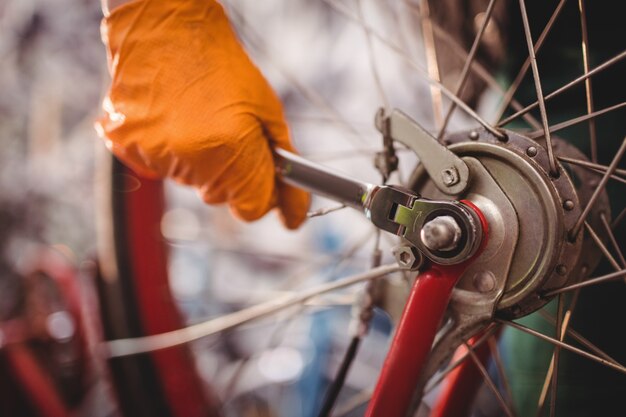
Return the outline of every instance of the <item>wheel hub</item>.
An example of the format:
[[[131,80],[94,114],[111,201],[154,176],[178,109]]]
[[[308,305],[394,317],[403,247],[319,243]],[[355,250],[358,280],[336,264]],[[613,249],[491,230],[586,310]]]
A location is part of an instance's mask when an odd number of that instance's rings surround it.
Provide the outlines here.
[[[489,175],[508,199],[508,203],[496,200],[485,185],[481,188],[479,178],[470,178],[470,188],[462,197],[491,212],[490,239],[502,239],[497,245],[491,244],[493,254],[488,254],[488,260],[475,268],[470,267],[460,280],[453,298],[460,309],[469,312],[475,308],[477,294],[487,294],[500,288],[494,313],[501,317],[514,318],[526,315],[540,308],[550,300],[542,295],[548,291],[576,282],[593,270],[599,259],[594,243],[583,237],[583,232],[572,238],[570,232],[598,182],[596,176],[575,166],[568,170],[559,164],[560,176],[550,176],[547,151],[534,141],[514,132],[507,132],[508,140],[504,143],[483,129],[453,134],[446,138],[450,150],[465,159],[476,159],[486,171],[474,170],[478,175]],[[411,188],[427,198],[445,198],[419,166],[411,178]],[[566,142],[554,138],[555,150],[558,155],[585,160],[584,155]],[[597,223],[601,212],[608,213],[608,198],[604,192],[589,216],[590,223]],[[510,231],[517,222],[517,233]],[[505,281],[499,288],[496,282]]]

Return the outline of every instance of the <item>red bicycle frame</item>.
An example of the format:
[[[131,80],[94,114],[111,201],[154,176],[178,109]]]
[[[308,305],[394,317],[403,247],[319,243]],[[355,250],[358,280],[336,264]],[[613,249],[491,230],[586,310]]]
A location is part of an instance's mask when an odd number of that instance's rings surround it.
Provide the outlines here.
[[[396,331],[371,400],[366,413],[366,417],[405,417],[411,405],[414,389],[426,364],[432,345],[444,315],[454,287],[471,261],[471,259],[461,264],[448,266],[433,265],[419,275],[413,286]],[[477,213],[481,221],[484,234],[478,254],[485,247],[488,234],[488,225],[485,218],[477,207],[469,201],[462,201]]]
[[[434,266],[421,274],[413,286],[393,340],[367,411],[365,416],[372,417],[405,417],[410,406],[414,389],[425,365],[436,334],[447,307],[453,289],[464,269],[459,267],[442,267]]]

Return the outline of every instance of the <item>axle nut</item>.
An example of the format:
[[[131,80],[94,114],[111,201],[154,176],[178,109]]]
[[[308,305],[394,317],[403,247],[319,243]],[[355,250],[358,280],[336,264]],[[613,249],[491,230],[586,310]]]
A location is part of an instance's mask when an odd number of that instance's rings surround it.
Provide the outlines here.
[[[438,216],[424,224],[420,233],[420,237],[423,244],[429,249],[435,251],[450,251],[455,249],[461,237],[462,232],[460,227],[453,217],[445,215],[446,216]]]

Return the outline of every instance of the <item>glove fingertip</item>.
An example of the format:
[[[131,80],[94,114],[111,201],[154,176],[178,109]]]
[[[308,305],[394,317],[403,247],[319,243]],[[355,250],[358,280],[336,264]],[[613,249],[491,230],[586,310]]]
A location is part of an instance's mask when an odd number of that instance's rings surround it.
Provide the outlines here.
[[[280,217],[283,224],[290,230],[294,230],[300,227],[307,218],[307,213],[309,209],[311,199],[310,194],[302,190],[282,183],[279,187],[279,203]]]
[[[269,212],[276,204],[276,200],[273,196],[268,203],[265,204],[257,202],[251,203],[247,203],[231,204],[230,208],[232,213],[238,218],[245,221],[249,222],[254,221],[259,219]]]
[[[231,212],[237,217],[242,220],[249,222],[257,220],[261,218],[277,205],[276,190],[261,186],[256,190],[247,190],[244,194],[248,197],[240,200],[230,201]]]

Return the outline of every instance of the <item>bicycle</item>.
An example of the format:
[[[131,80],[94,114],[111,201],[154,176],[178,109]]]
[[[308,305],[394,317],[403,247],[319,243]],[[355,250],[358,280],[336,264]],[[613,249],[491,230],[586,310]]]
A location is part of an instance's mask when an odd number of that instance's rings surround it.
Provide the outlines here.
[[[474,60],[482,37],[489,31],[489,19],[496,3],[491,0],[478,23],[478,32],[454,93],[431,79],[433,95],[442,94],[483,126],[445,135],[450,116],[441,117],[437,136],[473,173],[472,193],[480,197],[468,198],[486,218],[484,247],[453,291],[459,272],[448,274],[436,270],[419,274],[408,309],[399,325],[391,350],[403,357],[399,365],[388,365],[369,409],[369,415],[403,415],[409,407],[415,409],[420,398],[414,399],[414,391],[431,391],[435,381],[447,376],[448,385],[433,413],[440,416],[468,412],[454,407],[471,402],[473,389],[463,389],[476,383],[476,373],[483,375],[505,413],[514,415],[510,393],[501,394],[485,368],[489,351],[495,344],[493,337],[501,326],[513,327],[556,345],[539,400],[538,414],[550,395],[551,409],[556,411],[558,364],[566,349],[581,355],[580,349],[564,341],[568,336],[595,353],[582,352],[588,358],[624,374],[625,367],[571,329],[571,315],[582,287],[624,277],[623,243],[613,227],[623,226],[624,210],[620,205],[611,226],[609,201],[604,188],[610,179],[623,182],[624,169],[617,168],[624,151],[624,144],[608,165],[597,164],[597,144],[590,144],[591,161],[568,143],[554,138],[551,133],[620,109],[624,102],[594,111],[592,102],[585,103],[589,114],[549,127],[545,102],[557,97],[568,88],[556,89],[526,108],[512,100],[513,112],[494,127],[457,98],[465,81],[483,82],[494,88],[498,84]],[[183,325],[169,294],[156,312],[150,298],[162,296],[168,278],[160,238],[145,233],[161,223],[163,200],[161,184],[138,179],[115,161],[112,194],[119,199],[112,203],[120,217],[112,217],[117,240],[117,280],[101,280],[102,307],[111,315],[128,310],[126,319],[108,318],[106,339],[133,338],[172,331]],[[196,403],[212,408],[212,402],[197,388],[201,386],[184,348],[178,347],[133,358],[113,359],[113,372],[122,393],[121,403],[136,416],[144,413],[186,415]],[[445,180],[457,184],[468,178],[461,173],[427,167],[428,159],[421,155],[423,162],[408,182],[411,192],[437,200],[445,196]],[[145,352],[228,329],[228,323],[205,331],[200,325],[171,335],[176,343],[155,336],[128,343],[130,353]],[[385,125],[399,115],[386,108],[378,128],[386,139],[379,163],[385,180],[393,169],[394,157],[403,157],[392,131],[386,131]],[[548,322],[555,322],[556,335],[550,338],[514,321],[546,305],[553,295],[557,297],[557,314],[542,313]],[[611,57],[591,68],[585,51],[583,76],[576,76],[569,85],[584,85],[589,92],[592,78],[597,74],[614,70],[626,54],[616,49]],[[328,1],[336,10],[362,25],[368,46],[376,41],[397,52],[401,49],[363,21],[363,9],[353,12],[342,3]],[[548,36],[565,5],[564,0],[556,6],[538,43],[533,45],[530,23],[523,17],[527,48],[531,57]],[[602,252],[616,272],[577,284],[592,274]],[[398,259],[405,269],[414,269],[419,263],[419,251],[399,251]],[[522,116],[534,131],[499,129]],[[439,42],[451,42],[431,19],[425,37],[438,37]],[[407,334],[414,334],[413,325],[428,327],[428,336],[406,340]],[[508,386],[505,371],[493,349],[499,382]],[[417,355],[410,348],[413,342],[419,344],[422,357],[411,372],[406,371]],[[539,70],[533,57],[522,66],[538,79]],[[444,326],[431,354],[430,349],[442,319],[457,326]],[[114,355],[123,356],[122,342],[108,343]],[[408,57],[408,65],[419,73],[430,73]],[[291,300],[294,305],[312,298],[311,292]],[[387,274],[400,268],[392,266],[373,271]],[[575,294],[569,305],[561,294],[571,291]],[[332,120],[338,118],[332,107],[324,109]],[[409,320],[429,313],[433,316],[426,320]],[[186,386],[174,386],[183,373]],[[142,387],[147,374],[154,387]],[[528,111],[538,107],[540,121]],[[505,93],[505,103],[512,98],[513,89]],[[441,289],[424,288],[445,282]],[[183,400],[177,393],[179,389],[188,394]],[[175,356],[177,365],[165,365]],[[243,13],[234,11],[235,18],[241,20]],[[546,147],[536,142],[545,136]],[[242,22],[243,33],[252,31]],[[460,344],[454,360],[449,359]],[[197,329],[199,334],[183,336]],[[522,74],[513,85],[523,82]],[[354,280],[371,277],[367,273]],[[429,305],[433,310],[419,312]],[[451,296],[449,311],[444,311]],[[156,287],[154,275],[162,286]],[[436,306],[426,303],[437,299]],[[140,257],[140,251],[152,253]],[[537,96],[544,96],[539,87]],[[429,68],[436,66],[431,59]]]

